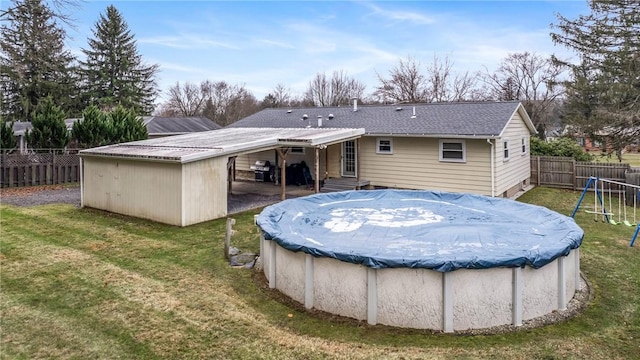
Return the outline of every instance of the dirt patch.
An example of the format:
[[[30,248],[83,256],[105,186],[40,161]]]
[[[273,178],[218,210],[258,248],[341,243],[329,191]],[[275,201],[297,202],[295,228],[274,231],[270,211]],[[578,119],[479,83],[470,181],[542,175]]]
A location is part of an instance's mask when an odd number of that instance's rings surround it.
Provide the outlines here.
[[[71,204],[80,207],[80,186],[46,185],[44,186],[27,187],[5,188],[0,189],[0,203],[4,204],[8,204],[16,206],[32,206],[50,204],[57,204],[62,203]]]

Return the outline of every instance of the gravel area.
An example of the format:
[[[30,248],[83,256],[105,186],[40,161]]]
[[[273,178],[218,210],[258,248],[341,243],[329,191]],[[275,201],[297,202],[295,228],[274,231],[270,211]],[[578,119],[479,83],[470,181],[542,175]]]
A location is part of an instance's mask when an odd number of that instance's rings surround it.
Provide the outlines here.
[[[80,188],[77,186],[70,187],[56,186],[40,186],[38,187],[8,188],[0,190],[0,203],[18,206],[32,206],[48,204],[58,204],[62,203],[74,205],[80,207]]]
[[[67,187],[56,185],[50,186],[27,187],[13,188],[5,188],[0,190],[0,203],[18,206],[32,206],[48,204],[70,204],[80,207],[80,190],[79,186]],[[280,195],[240,194],[233,194],[228,197],[228,213],[233,214],[273,204],[280,201]]]

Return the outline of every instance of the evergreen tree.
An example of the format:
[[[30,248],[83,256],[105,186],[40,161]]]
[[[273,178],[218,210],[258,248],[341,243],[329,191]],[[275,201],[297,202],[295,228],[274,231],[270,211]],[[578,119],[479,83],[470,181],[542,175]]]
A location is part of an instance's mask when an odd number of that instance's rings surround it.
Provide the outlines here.
[[[108,119],[108,125],[109,129],[108,142],[110,144],[134,141],[148,139],[148,132],[142,118],[137,116],[133,110],[128,110],[119,105],[107,115]]]
[[[13,122],[7,122],[3,121],[2,117],[0,115],[0,153],[8,153],[14,150],[17,146],[17,141],[14,135],[13,128]]]
[[[640,139],[640,2],[628,0],[590,0],[591,13],[571,20],[558,16],[559,23],[554,26],[559,31],[551,34],[553,41],[574,50],[580,55],[581,62],[577,64],[564,63],[572,69],[573,79],[567,85],[568,92],[565,119],[568,123],[577,125],[588,135],[600,135],[606,137],[607,147],[614,150],[620,161],[623,147]]]
[[[71,135],[74,140],[76,140],[80,147],[88,148],[106,145],[110,134],[110,126],[107,115],[102,112],[97,106],[93,105],[85,109],[81,120],[75,122],[73,126]]]
[[[4,13],[0,39],[0,87],[2,103],[0,107],[2,114],[10,120],[29,121],[32,113],[41,99],[51,95],[54,102],[72,114],[75,105],[69,94],[77,93],[70,75],[73,71],[72,66],[73,58],[64,45],[66,33],[55,21],[55,14],[40,0],[16,0],[11,8]]]
[[[47,97],[40,102],[32,115],[32,129],[26,131],[26,137],[29,147],[33,149],[46,151],[59,150],[65,148],[70,140],[70,136],[64,120],[66,117],[64,112],[60,107],[55,105],[51,97]]]
[[[150,114],[153,110],[153,102],[157,94],[157,87],[155,81],[155,75],[158,69],[157,65],[143,65],[142,57],[138,52],[135,40],[121,14],[114,6],[110,5],[106,10],[106,15],[101,14],[93,31],[93,38],[88,39],[89,49],[81,49],[86,56],[86,61],[82,62],[82,66],[85,77],[87,94],[90,102],[96,103],[103,109],[111,110],[119,104],[126,108],[132,109],[138,114]]]

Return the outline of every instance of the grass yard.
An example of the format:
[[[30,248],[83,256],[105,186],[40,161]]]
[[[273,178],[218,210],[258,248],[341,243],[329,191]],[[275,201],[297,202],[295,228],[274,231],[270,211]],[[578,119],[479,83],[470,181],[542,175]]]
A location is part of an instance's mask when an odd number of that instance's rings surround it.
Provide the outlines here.
[[[627,153],[623,154],[622,158],[622,162],[630,164],[630,166],[635,167],[640,167],[640,153],[637,152],[633,153]],[[618,163],[618,158],[614,155],[609,156],[607,155],[603,155],[599,153],[593,152],[594,157],[593,161],[597,162],[610,163]]]
[[[581,253],[582,270],[595,288],[595,298],[583,313],[565,322],[537,329],[499,335],[463,336],[388,328],[335,319],[323,319],[277,300],[273,293],[261,286],[260,275],[250,270],[229,268],[223,258],[224,219],[184,228],[179,228],[67,205],[51,205],[26,208],[0,205],[0,313],[1,319],[0,358],[112,358],[135,359],[149,358],[268,359],[423,359],[428,358],[453,359],[499,358],[518,359],[640,359],[640,240],[633,249],[627,246],[634,229],[593,221],[593,216],[582,212],[576,217],[586,234]],[[544,206],[569,215],[580,193],[538,187],[521,197],[520,201]],[[233,245],[245,250],[259,251],[258,234],[253,224],[253,212],[238,215]]]

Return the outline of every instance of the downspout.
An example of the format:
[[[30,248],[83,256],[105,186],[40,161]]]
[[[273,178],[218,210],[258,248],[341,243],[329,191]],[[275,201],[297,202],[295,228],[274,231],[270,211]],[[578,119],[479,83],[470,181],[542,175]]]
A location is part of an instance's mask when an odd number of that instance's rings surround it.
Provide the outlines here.
[[[492,139],[486,139],[487,143],[491,146],[490,157],[490,166],[491,186],[491,196],[495,198],[495,164],[494,157],[495,159],[494,147],[494,143],[490,140]]]

